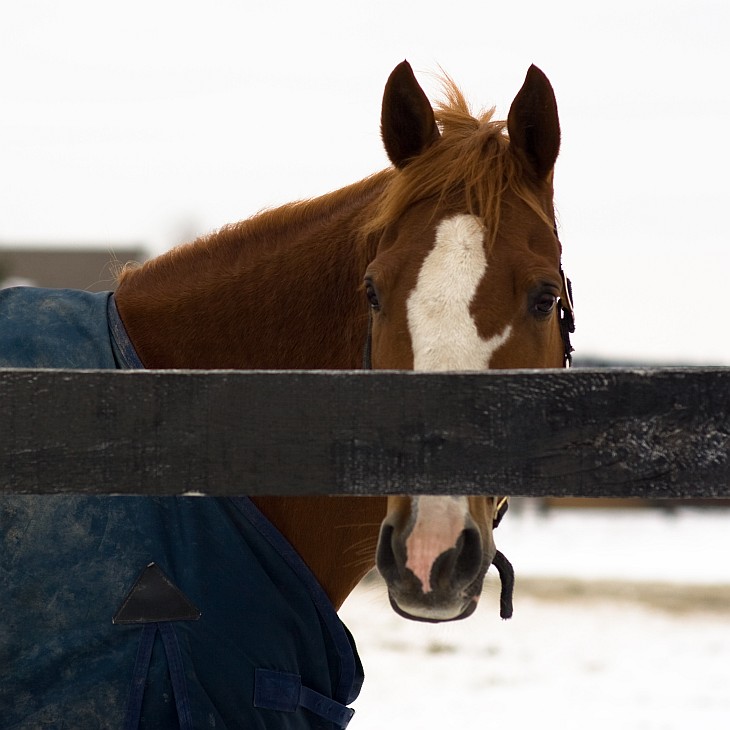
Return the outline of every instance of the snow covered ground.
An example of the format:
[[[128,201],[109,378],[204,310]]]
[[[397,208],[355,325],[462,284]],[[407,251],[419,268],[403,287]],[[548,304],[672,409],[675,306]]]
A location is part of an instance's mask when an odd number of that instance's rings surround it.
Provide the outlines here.
[[[521,729],[710,730],[730,727],[730,510],[554,510],[544,515],[529,507],[518,514],[512,509],[495,534],[498,546],[516,566],[515,616],[505,623],[498,616],[499,582],[489,578],[477,613],[466,621],[437,625],[413,623],[396,616],[388,606],[384,588],[378,580],[366,580],[339,612],[356,637],[367,679],[355,709],[352,730],[425,730],[467,727]]]

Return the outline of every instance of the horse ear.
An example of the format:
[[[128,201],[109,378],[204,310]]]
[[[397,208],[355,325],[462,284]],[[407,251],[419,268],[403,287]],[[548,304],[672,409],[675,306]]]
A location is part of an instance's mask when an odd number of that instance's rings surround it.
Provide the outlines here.
[[[419,85],[408,62],[403,60],[392,72],[386,84],[383,100],[381,118],[381,134],[386,151],[390,159],[396,167],[402,168],[413,158],[419,155],[434,143],[440,136],[431,105],[422,89]]]
[[[551,84],[543,72],[532,64],[527,73],[525,82],[512,103],[508,116],[507,126],[511,143],[514,149],[523,155],[537,179],[545,181],[553,169],[560,148],[560,131],[556,101]]]

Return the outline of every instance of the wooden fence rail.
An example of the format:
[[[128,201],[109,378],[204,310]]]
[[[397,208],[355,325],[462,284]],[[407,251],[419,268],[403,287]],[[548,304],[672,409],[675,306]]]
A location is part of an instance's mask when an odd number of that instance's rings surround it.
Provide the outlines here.
[[[730,368],[610,369],[558,371],[496,371],[485,373],[342,372],[114,371],[0,370],[0,492],[8,493],[205,494],[385,494],[396,493],[507,494],[525,496],[645,497],[652,498],[730,497]]]

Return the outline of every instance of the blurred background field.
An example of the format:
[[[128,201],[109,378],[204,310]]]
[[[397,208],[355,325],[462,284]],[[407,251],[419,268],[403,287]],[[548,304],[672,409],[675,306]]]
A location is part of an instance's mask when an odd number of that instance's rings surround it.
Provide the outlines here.
[[[388,166],[378,128],[384,83],[394,66],[407,57],[430,98],[440,97],[439,69],[454,77],[476,110],[494,105],[503,119],[532,62],[545,71],[554,87],[561,117],[562,144],[555,175],[557,211],[566,272],[573,280],[578,326],[574,341],[578,354],[641,362],[730,365],[730,346],[725,317],[730,248],[727,234],[730,92],[725,76],[730,63],[730,4],[719,0],[619,0],[606,4],[529,0],[518,3],[460,0],[445,3],[372,0],[366,3],[284,0],[260,3],[225,0],[204,4],[187,0],[129,0],[121,5],[83,0],[38,0],[0,4],[0,276],[21,276],[2,251],[17,248],[98,248],[125,262],[128,248],[142,246],[152,255],[265,208],[331,191]],[[84,288],[111,277],[93,271]]]
[[[348,600],[340,614],[356,637],[367,676],[351,727],[426,730],[472,726],[517,729],[685,730],[689,728],[726,729],[730,716],[730,509],[553,509],[545,512],[528,503],[521,513],[510,512],[496,532],[497,544],[516,566],[515,617],[503,622],[498,617],[499,581],[491,576],[476,614],[460,623],[434,625],[406,622],[390,610],[383,584],[374,576],[367,579]]]

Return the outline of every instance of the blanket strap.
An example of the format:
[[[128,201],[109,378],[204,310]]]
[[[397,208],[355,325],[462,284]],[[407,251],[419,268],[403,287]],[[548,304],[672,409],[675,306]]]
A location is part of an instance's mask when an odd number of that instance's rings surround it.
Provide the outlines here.
[[[168,662],[168,667],[174,695],[180,730],[194,730],[190,702],[181,654],[175,630],[171,622],[145,623],[141,635],[133,676],[132,685],[128,699],[123,728],[127,730],[138,730],[140,721],[146,683],[157,633],[159,630]]]
[[[113,348],[115,355],[119,361],[119,365],[121,369],[144,369],[144,366],[139,357],[131,341],[125,328],[115,302],[114,294],[110,294],[107,305],[107,314],[109,330],[111,335]]]
[[[302,685],[300,675],[259,668],[255,670],[255,681],[254,706],[258,708],[288,712],[293,712],[300,708],[306,709],[341,728],[346,728],[354,714],[353,710],[313,690]]]

